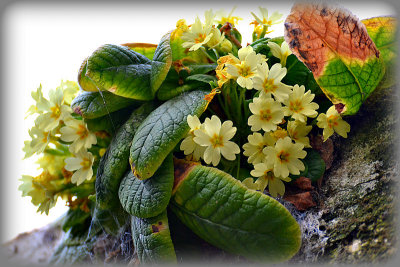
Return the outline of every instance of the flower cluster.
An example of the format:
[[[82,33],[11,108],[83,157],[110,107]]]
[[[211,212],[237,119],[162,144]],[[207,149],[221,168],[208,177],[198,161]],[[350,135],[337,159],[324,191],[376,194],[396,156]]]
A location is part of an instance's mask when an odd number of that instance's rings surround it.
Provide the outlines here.
[[[274,56],[279,59],[281,63],[275,63],[270,68],[264,55],[258,54],[249,46],[239,49],[237,58],[231,54],[220,58],[216,72],[220,89],[224,90],[223,86],[230,80],[234,80],[240,87],[249,90],[257,90],[249,106],[250,114],[246,122],[254,134],[248,135],[248,142],[243,145],[244,153],[249,163],[253,164],[254,168],[250,175],[258,178],[256,183],[250,187],[263,191],[268,186],[271,196],[283,195],[285,190],[283,181],[287,182],[291,180],[289,175],[298,175],[306,168],[301,160],[305,158],[307,154],[304,148],[311,148],[308,136],[312,128],[308,123],[308,119],[317,118],[319,105],[313,101],[315,96],[310,90],[306,90],[305,86],[296,84],[292,87],[281,82],[287,73],[287,69],[281,65],[286,63],[287,57],[291,54],[286,43],[278,44],[269,41],[268,45]],[[324,136],[325,140],[335,131],[344,137],[349,130],[348,124],[344,122],[334,108],[330,108],[327,115],[321,113],[318,118],[318,126],[324,129]],[[245,180],[245,184],[250,185],[252,178]]]
[[[180,147],[184,152],[185,155],[192,155],[192,158],[197,161],[201,158],[208,164],[212,163],[213,166],[217,166],[221,159],[221,155],[228,160],[235,160],[236,156],[240,151],[239,147],[235,142],[230,141],[235,135],[237,128],[233,127],[233,123],[229,120],[222,123],[218,117],[214,115],[210,118],[206,118],[203,124],[201,124],[197,116],[188,115],[187,120],[190,130],[187,137],[182,142]]]
[[[93,178],[93,171],[94,155],[87,150],[97,143],[96,135],[89,131],[86,124],[81,117],[73,114],[70,105],[73,99],[79,90],[79,87],[75,82],[67,81],[62,83],[55,89],[49,91],[49,100],[43,96],[41,85],[37,90],[31,94],[36,103],[29,108],[28,112],[28,116],[35,115],[35,125],[29,130],[30,140],[24,142],[25,159],[35,154],[41,156],[37,162],[43,171],[39,176],[35,177],[24,175],[21,180],[24,183],[18,188],[26,195],[31,196],[33,204],[39,206],[38,211],[48,213],[50,208],[54,206],[58,197],[68,200],[72,198],[70,190],[71,183],[79,185]]]
[[[182,35],[181,37],[184,42],[182,46],[189,49],[189,51],[195,51],[201,48],[214,49],[218,52],[224,52],[226,53],[232,51],[232,44],[229,40],[225,38],[225,33],[218,28],[214,24],[215,21],[221,26],[226,23],[233,25],[242,18],[232,16],[234,9],[226,16],[224,12],[220,11],[214,14],[212,10],[205,11],[205,21],[203,24],[197,16],[194,24],[184,27],[182,27],[183,20],[178,28],[182,29]],[[219,18],[217,20],[217,13]]]

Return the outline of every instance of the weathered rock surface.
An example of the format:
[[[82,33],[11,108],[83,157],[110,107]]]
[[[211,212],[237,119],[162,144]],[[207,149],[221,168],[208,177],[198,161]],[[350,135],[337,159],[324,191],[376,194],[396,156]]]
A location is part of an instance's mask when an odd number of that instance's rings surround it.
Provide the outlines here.
[[[397,128],[398,120],[397,105],[399,98],[397,91],[393,88],[379,90],[372,95],[363,106],[357,115],[345,119],[351,124],[351,131],[347,139],[341,138],[334,138],[335,151],[334,161],[330,170],[325,173],[318,197],[319,206],[304,213],[294,212],[303,229],[303,244],[301,250],[291,261],[303,263],[307,262],[330,263],[370,263],[385,262],[392,259],[397,251],[396,240],[396,233],[397,217],[396,208],[397,180],[399,169],[397,150],[398,140]]]

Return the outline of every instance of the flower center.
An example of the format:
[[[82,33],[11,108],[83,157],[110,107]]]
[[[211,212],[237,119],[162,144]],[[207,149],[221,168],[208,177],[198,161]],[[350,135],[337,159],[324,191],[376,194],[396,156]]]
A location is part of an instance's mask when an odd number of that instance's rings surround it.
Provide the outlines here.
[[[254,76],[254,74],[251,69],[250,66],[246,65],[243,61],[238,67],[238,71],[239,75],[245,78],[249,78]]]
[[[263,121],[267,121],[267,122],[271,120],[272,118],[271,110],[270,109],[266,109],[264,110],[260,110],[260,119]]]
[[[84,125],[80,125],[78,126],[77,135],[79,135],[80,139],[85,139],[88,135],[89,133],[87,129]]]
[[[194,39],[195,43],[201,43],[205,40],[206,36],[206,34],[199,33],[197,38]]]
[[[286,164],[289,160],[290,153],[289,155],[289,153],[282,150],[282,151],[277,154],[277,156],[280,162],[283,163],[285,162]]]
[[[42,141],[43,143],[47,143],[49,132],[43,132],[44,137],[43,137]]]
[[[297,113],[303,110],[305,108],[302,106],[302,102],[300,100],[296,100],[294,101],[290,101],[290,110],[296,113]]]
[[[91,166],[91,161],[87,158],[83,158],[80,164],[81,165],[83,169],[89,169]]]
[[[337,117],[338,116],[332,115],[328,117],[327,120],[328,126],[329,128],[333,128],[333,126],[338,126]]]
[[[51,117],[56,118],[56,119],[60,117],[61,111],[59,105],[56,105],[50,108],[51,110]]]
[[[214,148],[218,147],[222,147],[223,145],[223,137],[220,135],[214,134],[212,138],[210,140],[211,143]]]
[[[278,87],[275,85],[274,84],[274,79],[265,79],[263,84],[264,92],[266,93],[271,92],[275,92]]]

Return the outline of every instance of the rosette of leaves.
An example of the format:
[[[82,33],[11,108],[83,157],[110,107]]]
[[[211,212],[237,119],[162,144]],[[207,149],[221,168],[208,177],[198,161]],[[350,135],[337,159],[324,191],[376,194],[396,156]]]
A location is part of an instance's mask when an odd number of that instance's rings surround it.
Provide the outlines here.
[[[126,224],[130,224],[136,253],[141,263],[176,263],[177,259],[167,217],[167,207],[194,233],[207,242],[228,252],[239,255],[256,262],[277,262],[289,259],[298,251],[301,242],[299,225],[287,210],[276,200],[260,192],[246,188],[234,177],[224,171],[183,160],[177,148],[190,129],[186,119],[188,115],[200,117],[206,110],[211,99],[208,95],[211,90],[210,83],[215,81],[215,64],[203,60],[181,66],[177,64],[186,53],[178,49],[168,32],[157,46],[140,44],[104,45],[93,52],[83,63],[79,73],[79,84],[85,92],[75,98],[72,104],[73,110],[78,113],[96,129],[106,129],[112,136],[112,140],[98,167],[96,177],[96,195],[91,198],[93,202],[90,227],[81,231],[71,231],[59,248],[51,261],[67,263],[69,259],[79,260],[71,254],[84,242],[92,243],[100,228],[113,236],[120,234]],[[109,125],[103,121],[117,122]],[[61,256],[65,260],[56,260]]]

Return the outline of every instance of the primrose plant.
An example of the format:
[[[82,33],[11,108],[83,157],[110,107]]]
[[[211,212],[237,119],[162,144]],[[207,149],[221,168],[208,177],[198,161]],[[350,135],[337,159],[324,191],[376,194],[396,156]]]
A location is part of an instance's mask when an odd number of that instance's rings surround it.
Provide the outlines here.
[[[101,235],[121,236],[129,226],[133,241],[135,257],[142,263],[177,263],[184,248],[176,249],[179,244],[175,229],[181,229],[182,223],[193,233],[213,246],[255,262],[282,262],[297,254],[301,244],[301,232],[298,223],[281,203],[286,187],[301,176],[315,182],[323,176],[326,164],[314,146],[314,140],[326,141],[335,133],[346,138],[351,126],[341,117],[355,114],[365,99],[377,86],[385,73],[385,61],[368,33],[374,33],[377,24],[366,23],[367,27],[347,10],[336,11],[331,5],[295,4],[285,22],[285,37],[269,37],[271,26],[282,23],[282,14],[275,12],[269,16],[267,9],[261,7],[258,14],[252,13],[254,29],[251,44],[242,47],[241,33],[234,27],[242,19],[233,15],[234,8],[229,14],[207,10],[203,21],[198,17],[190,25],[179,19],[175,28],[163,36],[158,45],[138,43],[106,44],[97,49],[83,61],[78,73],[78,83],[67,81],[49,93],[49,99],[44,98],[41,87],[31,95],[36,102],[29,110],[29,115],[36,114],[35,125],[29,132],[32,139],[24,143],[26,156],[41,155],[38,162],[43,171],[38,177],[23,176],[20,189],[38,207],[38,211],[48,213],[60,196],[70,208],[62,221],[62,228],[67,233],[51,258],[51,264],[69,264],[89,260],[93,263],[102,258],[94,246]],[[331,33],[349,41],[343,46],[339,46],[323,34],[329,25]],[[352,16],[354,24],[341,27],[337,24],[343,16]],[[349,34],[356,29],[363,33],[361,37]],[[364,46],[355,46],[356,41],[363,42]]]

